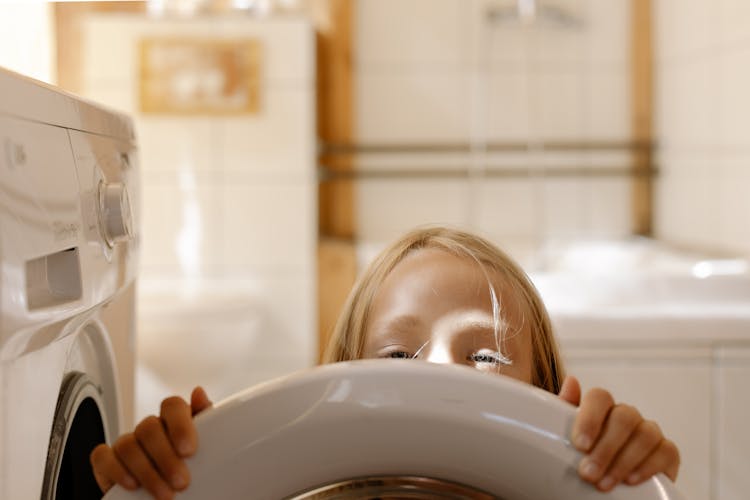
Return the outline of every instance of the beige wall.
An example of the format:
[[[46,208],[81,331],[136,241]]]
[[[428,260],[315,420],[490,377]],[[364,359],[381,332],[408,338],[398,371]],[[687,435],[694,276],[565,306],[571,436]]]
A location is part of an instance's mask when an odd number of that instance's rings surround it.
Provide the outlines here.
[[[489,22],[485,14],[490,7],[514,9],[517,2],[492,0],[359,0],[356,11],[356,132],[359,143],[472,143],[478,153],[449,155],[367,155],[360,163],[384,170],[393,166],[435,167],[470,164],[480,169],[483,164],[555,168],[564,167],[627,167],[628,155],[620,152],[594,153],[523,153],[483,156],[480,149],[485,142],[504,142],[629,140],[629,1],[567,0],[553,3],[581,22],[578,28],[565,28],[540,18],[530,27],[517,22]],[[419,223],[444,223],[464,225],[486,234],[519,257],[550,239],[626,236],[630,228],[630,180],[624,177],[588,178],[553,178],[531,169],[528,178],[484,178],[480,173],[471,179],[369,179],[357,183],[357,215],[360,240],[367,242],[389,241],[406,229]]]
[[[52,11],[51,7],[45,2],[31,2],[19,0],[11,0],[0,3],[0,66],[33,78],[49,83],[54,83],[55,68],[54,53],[54,41]]]
[[[661,171],[656,190],[656,235],[662,239],[689,247],[745,254],[750,254],[750,98],[750,5],[746,0],[707,1],[703,0],[656,0],[655,4],[656,60],[656,109],[658,149],[657,162]]]

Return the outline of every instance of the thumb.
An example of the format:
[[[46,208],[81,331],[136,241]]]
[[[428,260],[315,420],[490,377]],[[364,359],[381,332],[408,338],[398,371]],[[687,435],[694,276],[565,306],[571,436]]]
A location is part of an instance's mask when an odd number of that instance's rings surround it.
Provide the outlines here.
[[[581,389],[579,381],[573,376],[566,376],[558,395],[559,398],[575,406],[580,405],[581,393]]]
[[[212,406],[212,403],[208,397],[205,391],[202,387],[198,386],[192,391],[191,396],[191,410],[193,416]]]

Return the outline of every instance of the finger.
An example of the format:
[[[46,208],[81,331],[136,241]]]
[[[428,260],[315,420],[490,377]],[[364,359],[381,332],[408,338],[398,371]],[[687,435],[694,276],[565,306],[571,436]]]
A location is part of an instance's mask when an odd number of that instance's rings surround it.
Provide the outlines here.
[[[611,464],[605,475],[597,484],[598,488],[607,492],[631,474],[656,450],[663,438],[662,432],[655,422],[642,420],[634,430]]]
[[[113,451],[107,444],[100,444],[92,450],[90,457],[90,461],[95,479],[102,492],[105,493],[115,484],[119,484],[129,490],[134,490],[139,486],[137,481],[127,471],[123,464],[118,460]]]
[[[587,456],[579,463],[579,472],[582,478],[593,483],[598,483],[614,459],[623,448],[636,428],[643,419],[640,414],[634,407],[627,405],[616,405],[610,412],[598,440]],[[609,481],[599,487],[601,488],[610,487]]]
[[[191,404],[192,414],[195,415],[212,406],[212,403],[208,397],[205,391],[202,387],[197,387],[192,391],[191,398]]]
[[[186,465],[178,456],[167,435],[166,430],[161,419],[155,416],[150,416],[139,423],[134,432],[136,438],[141,448],[145,450],[150,460],[156,467],[162,478],[166,480],[174,490],[183,490],[189,483],[190,475]]]
[[[133,433],[122,436],[117,440],[113,446],[113,450],[120,461],[127,468],[129,473],[154,497],[161,500],[170,500],[173,496],[173,491],[156,470]]]
[[[626,482],[629,484],[638,484],[650,478],[656,474],[662,472],[671,480],[674,482],[677,477],[681,459],[677,446],[671,441],[667,439],[662,439],[653,453],[647,457],[647,459],[638,466],[637,470],[628,475]]]
[[[566,376],[559,393],[558,397],[567,402],[575,406],[579,405],[581,397],[581,390],[579,381],[574,376]]]
[[[161,421],[165,425],[169,439],[174,450],[176,450],[181,457],[185,457],[193,455],[197,448],[197,435],[193,421],[191,408],[182,398],[176,397],[171,397],[164,400],[161,405]]]
[[[582,452],[588,452],[597,440],[610,411],[614,406],[614,401],[610,393],[603,389],[599,388],[594,388],[589,391],[582,397],[576,418],[574,422],[571,437],[574,445]]]

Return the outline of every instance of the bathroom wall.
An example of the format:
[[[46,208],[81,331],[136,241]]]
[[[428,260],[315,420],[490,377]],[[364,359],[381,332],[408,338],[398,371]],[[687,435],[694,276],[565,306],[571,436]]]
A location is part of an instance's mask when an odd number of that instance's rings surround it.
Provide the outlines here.
[[[629,1],[568,0],[538,3],[551,6],[572,21],[567,24],[558,23],[539,10],[535,20],[527,23],[506,18],[517,11],[515,0],[358,0],[356,12],[355,33],[356,134],[358,143],[385,145],[470,143],[469,153],[368,154],[360,156],[358,166],[381,172],[403,167],[433,169],[470,166],[469,178],[366,178],[357,183],[357,224],[361,243],[387,241],[418,223],[461,224],[484,233],[521,258],[549,239],[626,236],[630,230],[630,179],[620,175],[578,176],[555,176],[555,168],[614,169],[629,166],[625,151],[483,153],[485,143],[500,142],[534,145],[539,142],[629,141]],[[505,177],[483,176],[482,169],[489,165],[526,168],[528,175]]]
[[[252,384],[310,366],[315,362],[317,351],[315,296],[316,201],[314,71],[314,31],[308,21],[298,17],[255,19],[246,16],[168,20],[135,15],[95,14],[84,21],[84,96],[131,114],[135,118],[141,170],[141,260],[138,299],[138,355],[141,371],[138,414],[152,412],[167,393],[187,394],[194,385],[203,384],[214,398],[221,398]],[[139,99],[139,42],[145,38],[182,40],[253,39],[260,43],[259,107],[255,113],[228,115],[201,113],[188,115],[143,113]]]
[[[657,161],[660,172],[656,193],[656,233],[659,238],[685,246],[746,255],[750,254],[750,198],[747,194],[750,183],[750,78],[750,4],[744,0],[657,0],[654,4],[656,43],[655,63],[656,75],[656,121],[658,142]]]
[[[5,68],[48,83],[54,83],[55,65],[54,54],[54,34],[52,30],[52,8],[45,2],[30,2],[18,0],[2,1],[2,15],[0,15],[0,66]]]

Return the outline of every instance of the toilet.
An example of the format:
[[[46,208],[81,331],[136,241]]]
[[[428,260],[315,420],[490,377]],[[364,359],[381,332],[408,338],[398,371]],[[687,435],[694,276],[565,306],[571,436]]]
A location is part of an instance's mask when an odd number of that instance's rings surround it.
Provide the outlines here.
[[[683,498],[668,479],[661,474],[638,486],[621,485],[605,495],[580,479],[576,471],[581,455],[568,440],[575,409],[548,392],[506,377],[485,374],[468,367],[399,360],[364,360],[326,365],[261,384],[221,402],[195,418],[201,448],[188,462],[193,481],[180,499],[319,499],[434,498],[527,500],[547,498],[561,499],[662,500]],[[149,498],[143,490],[129,492],[116,486],[104,497],[109,500]]]
[[[0,499],[94,498],[100,494],[87,459],[92,448],[132,428],[133,394],[135,282],[139,241],[137,152],[132,122],[127,117],[12,72],[0,69]]]

